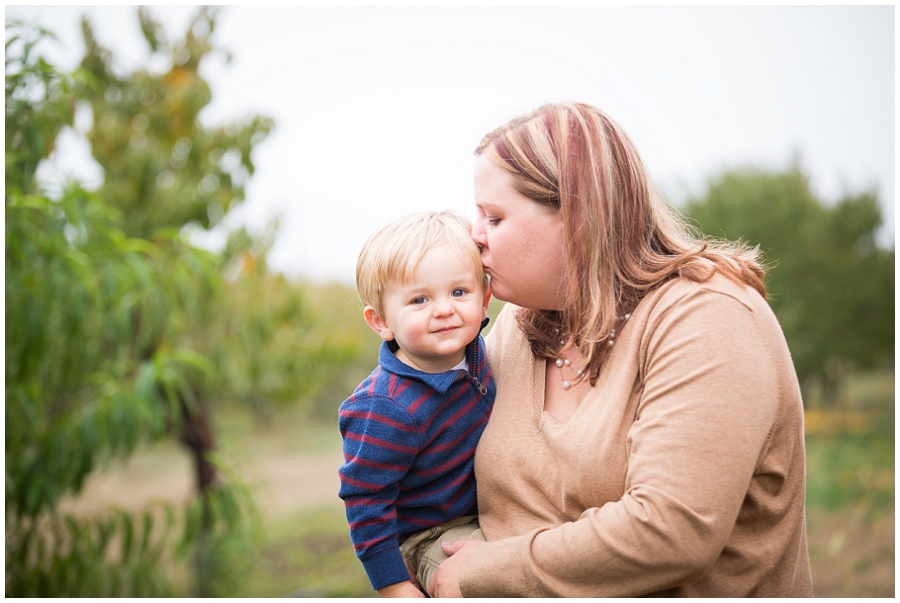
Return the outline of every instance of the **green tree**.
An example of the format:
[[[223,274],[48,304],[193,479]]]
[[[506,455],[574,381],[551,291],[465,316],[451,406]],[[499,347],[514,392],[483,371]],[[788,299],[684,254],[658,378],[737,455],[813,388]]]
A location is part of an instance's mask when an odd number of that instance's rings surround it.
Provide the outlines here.
[[[244,199],[244,185],[255,169],[250,157],[253,147],[264,139],[272,127],[272,120],[258,116],[212,128],[203,127],[198,116],[211,99],[209,87],[199,74],[201,62],[215,50],[211,40],[215,27],[215,9],[200,7],[182,42],[169,43],[163,30],[144,7],[138,10],[138,19],[151,53],[170,60],[170,69],[161,75],[142,70],[120,76],[111,69],[113,54],[98,43],[87,20],[81,20],[86,50],[79,72],[85,85],[80,88],[80,101],[89,105],[94,122],[87,136],[93,155],[104,171],[104,181],[98,193],[106,203],[121,210],[124,231],[131,236],[150,237],[170,229],[174,232],[191,223],[207,228],[216,224],[226,212]],[[228,588],[222,577],[234,572],[218,571],[215,565],[227,561],[220,550],[227,545],[213,537],[214,514],[207,493],[217,489],[222,477],[214,459],[216,440],[207,385],[211,381],[194,372],[189,381],[190,397],[180,396],[181,420],[177,436],[191,453],[202,510],[196,568],[199,595],[215,594],[215,584]],[[204,298],[197,310],[205,318],[199,321],[185,314],[171,314],[168,319],[173,328],[173,339],[198,350],[208,335],[209,316],[218,306],[218,300]],[[224,374],[215,372],[217,380]]]
[[[6,484],[6,594],[13,596],[115,596],[131,594],[164,595],[168,590],[158,562],[170,552],[195,546],[203,507],[197,500],[180,510],[162,504],[139,513],[116,513],[80,521],[57,511],[62,496],[80,491],[86,476],[112,459],[128,457],[140,443],[157,439],[179,426],[184,415],[180,405],[193,403],[190,379],[212,367],[203,357],[177,345],[168,316],[180,313],[195,317],[203,299],[213,294],[218,284],[212,256],[181,243],[175,235],[161,233],[153,240],[130,238],[123,232],[121,214],[75,184],[68,186],[58,201],[47,198],[34,179],[38,164],[52,150],[59,130],[71,122],[79,79],[61,74],[33,54],[41,34],[22,33],[8,38],[6,63],[5,314],[6,325],[5,452]],[[207,495],[204,504],[214,509],[209,533],[240,530],[247,503],[227,483]]]
[[[124,231],[131,236],[150,237],[167,229],[180,229],[191,222],[205,228],[215,225],[228,210],[244,200],[244,184],[255,170],[250,156],[253,147],[264,139],[273,125],[270,119],[258,116],[214,128],[205,128],[197,117],[211,99],[209,87],[199,74],[200,63],[215,49],[210,39],[215,29],[215,9],[201,7],[190,25],[183,43],[169,43],[163,30],[143,7],[137,11],[142,31],[152,53],[171,60],[170,69],[161,75],[142,70],[120,76],[111,69],[113,54],[98,43],[87,20],[81,20],[86,50],[79,72],[85,85],[79,89],[81,101],[89,105],[94,122],[87,136],[94,158],[104,170],[104,181],[98,193],[106,203],[121,210]],[[206,382],[195,374],[190,382],[191,401],[181,398],[182,418],[178,437],[191,453],[201,500],[221,479],[213,458],[216,442]],[[211,565],[221,557],[206,533],[212,522],[211,510],[205,507],[196,566],[200,595],[212,594]],[[175,339],[196,348],[202,345],[215,303],[205,298],[200,321],[177,314],[168,317],[171,324],[177,323]]]
[[[767,280],[770,303],[784,330],[799,377],[806,386],[821,382],[827,395],[833,395],[848,370],[886,367],[892,363],[894,351],[894,250],[881,249],[875,242],[875,234],[882,220],[876,194],[870,193],[848,196],[831,206],[824,205],[811,191],[807,177],[795,166],[783,172],[769,172],[749,169],[726,172],[711,182],[704,197],[689,200],[684,210],[706,234],[759,245],[770,268]]]
[[[170,44],[145,9],[138,15],[151,52],[171,57],[171,70],[159,75],[142,70],[122,77],[109,69],[113,54],[98,44],[88,23],[82,22],[87,51],[80,68],[70,75],[60,73],[35,54],[36,43],[49,32],[23,33],[7,38],[6,341],[7,595],[80,596],[159,595],[168,592],[158,561],[179,552],[194,555],[199,595],[227,594],[229,581],[239,578],[228,555],[234,536],[246,536],[253,503],[216,462],[212,402],[248,402],[261,409],[273,403],[296,403],[315,392],[359,346],[353,337],[324,331],[305,301],[303,289],[265,271],[265,255],[271,242],[236,231],[222,254],[214,255],[191,247],[181,233],[188,224],[211,227],[244,198],[244,185],[253,172],[251,150],[268,134],[273,122],[260,116],[210,129],[200,124],[197,116],[210,99],[209,88],[197,72],[202,59],[213,51],[214,10],[201,7],[183,43]],[[128,457],[139,443],[172,435],[188,447],[194,461],[198,492],[186,509],[161,507],[85,520],[63,516],[56,507],[63,494],[79,492],[86,476],[112,459]],[[87,138],[106,179],[94,194],[72,182],[58,199],[49,199],[35,180],[38,164],[52,152],[59,130],[72,124],[76,108],[89,108],[94,120]]]
[[[255,170],[250,151],[267,136],[273,125],[272,119],[258,116],[212,128],[203,127],[197,116],[211,101],[209,86],[198,73],[202,61],[216,50],[211,41],[215,25],[215,9],[202,7],[191,24],[183,42],[170,43],[161,27],[143,7],[138,12],[142,30],[153,54],[171,57],[171,69],[160,76],[143,69],[120,77],[111,68],[113,53],[99,45],[88,22],[83,20],[82,25],[87,52],[81,64],[84,81],[83,96],[92,110],[93,124],[87,136],[95,159],[104,170],[105,178],[99,194],[108,203],[122,210],[126,232],[132,236],[148,237],[158,229],[167,227],[180,228],[192,221],[206,229],[213,226],[233,207],[244,200],[244,185]]]

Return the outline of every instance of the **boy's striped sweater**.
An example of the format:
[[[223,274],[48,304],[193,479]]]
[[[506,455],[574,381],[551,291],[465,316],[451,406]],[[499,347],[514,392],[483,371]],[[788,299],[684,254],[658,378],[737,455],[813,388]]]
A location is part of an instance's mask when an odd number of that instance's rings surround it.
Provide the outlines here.
[[[475,449],[489,416],[495,393],[495,386],[487,365],[483,338],[479,336],[465,349],[470,371],[454,370],[436,374],[423,373],[397,360],[386,341],[382,343],[378,366],[341,406],[339,419],[345,462],[340,471],[341,486],[339,496],[344,500],[353,546],[365,569],[374,589],[410,579],[399,549],[399,543],[411,534],[478,511],[473,468]]]

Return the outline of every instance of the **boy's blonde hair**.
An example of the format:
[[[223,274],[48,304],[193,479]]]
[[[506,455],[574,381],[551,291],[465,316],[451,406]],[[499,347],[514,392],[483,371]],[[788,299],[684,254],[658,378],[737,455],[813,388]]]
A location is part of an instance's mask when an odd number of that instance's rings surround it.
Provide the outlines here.
[[[383,316],[382,294],[390,283],[407,283],[413,278],[415,271],[426,252],[431,249],[445,244],[450,246],[463,260],[470,259],[476,272],[477,280],[482,283],[483,291],[487,291],[488,281],[482,266],[479,249],[471,237],[471,222],[464,216],[456,211],[446,210],[439,212],[425,212],[413,214],[386,225],[371,235],[364,244],[358,259],[356,273],[357,292],[361,303],[365,306],[372,306],[379,316]]]

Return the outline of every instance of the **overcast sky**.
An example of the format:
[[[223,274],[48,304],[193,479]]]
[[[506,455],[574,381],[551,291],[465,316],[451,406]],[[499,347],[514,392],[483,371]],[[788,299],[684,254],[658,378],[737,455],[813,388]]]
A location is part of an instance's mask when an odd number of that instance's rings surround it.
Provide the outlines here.
[[[895,187],[895,7],[702,7],[512,6],[490,7],[270,7],[224,6],[220,11],[213,41],[233,54],[231,63],[212,57],[200,70],[210,83],[214,99],[201,116],[209,126],[259,113],[274,118],[277,129],[255,150],[256,173],[249,182],[246,204],[228,216],[226,228],[242,222],[258,230],[279,215],[280,227],[269,265],[290,275],[352,282],[359,247],[372,229],[398,216],[417,210],[455,208],[473,216],[472,187],[473,150],[485,132],[548,101],[579,100],[599,106],[625,127],[639,149],[654,181],[674,204],[703,192],[705,183],[725,169],[746,166],[783,170],[797,157],[820,198],[831,203],[845,194],[877,189],[887,221],[879,240],[893,246]],[[60,44],[46,51],[59,67],[72,69],[83,52],[79,19],[87,13],[100,43],[113,50],[122,71],[146,66],[147,52],[133,6],[5,6],[6,17],[39,23],[59,35]],[[96,179],[85,143],[73,133],[62,143],[57,169]],[[183,36],[196,7],[154,6],[150,14],[166,25],[169,39]]]

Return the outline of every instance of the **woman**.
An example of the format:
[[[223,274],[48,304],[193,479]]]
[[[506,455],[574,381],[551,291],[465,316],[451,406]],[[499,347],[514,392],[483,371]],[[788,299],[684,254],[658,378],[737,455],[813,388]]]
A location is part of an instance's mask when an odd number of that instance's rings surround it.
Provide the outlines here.
[[[473,232],[495,297],[508,302],[487,340],[498,390],[493,413],[476,452],[480,520],[487,542],[458,541],[445,546],[452,555],[438,570],[433,591],[435,596],[812,596],[804,508],[805,470],[802,403],[797,380],[783,334],[765,299],[764,272],[755,252],[740,245],[696,239],[652,189],[634,146],[621,128],[599,110],[584,104],[547,105],[488,134],[476,151],[475,194],[478,216]]]

